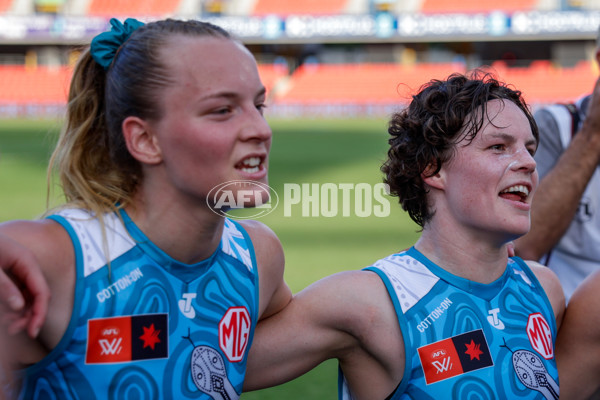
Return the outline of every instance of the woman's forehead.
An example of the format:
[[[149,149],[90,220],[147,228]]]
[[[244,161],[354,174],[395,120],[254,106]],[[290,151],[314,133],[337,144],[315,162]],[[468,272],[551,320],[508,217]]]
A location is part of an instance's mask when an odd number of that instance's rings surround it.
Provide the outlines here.
[[[166,96],[184,97],[187,102],[211,96],[221,92],[236,93],[241,96],[253,95],[263,87],[255,60],[251,53],[242,45],[232,40],[226,38],[204,37],[183,37],[183,40],[172,41],[161,55],[166,69],[166,78],[169,84],[163,87]]]
[[[210,79],[228,77],[233,78],[237,76],[255,72],[257,67],[253,56],[244,46],[230,39],[207,36],[194,37],[180,36],[171,39],[161,52],[160,56],[169,73],[173,79],[195,77],[195,79],[202,77]]]
[[[501,131],[516,133],[526,130],[531,137],[531,140],[537,141],[534,136],[529,120],[525,112],[515,103],[511,100],[507,99],[493,99],[477,107],[465,119],[464,124],[458,136],[457,144],[467,145],[474,140],[480,140],[494,135]]]

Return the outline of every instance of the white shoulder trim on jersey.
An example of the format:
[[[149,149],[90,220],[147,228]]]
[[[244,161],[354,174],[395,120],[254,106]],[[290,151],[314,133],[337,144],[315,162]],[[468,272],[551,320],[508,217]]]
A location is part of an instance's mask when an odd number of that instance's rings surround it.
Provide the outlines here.
[[[434,274],[424,265],[414,258],[406,254],[394,254],[384,259],[377,261],[373,266],[383,271],[388,277],[396,293],[403,312],[405,313],[429,292],[434,285],[439,281],[439,277]]]
[[[558,126],[559,130],[560,137],[563,149],[566,149],[570,143],[573,135],[572,128],[572,121],[573,117],[569,111],[564,105],[555,104],[546,107],[545,109],[550,112],[553,116]]]
[[[514,260],[509,258],[509,265],[511,265],[513,274],[520,276],[523,281],[529,286],[533,286],[531,279],[529,278],[527,274],[522,268],[519,263],[518,263]]]
[[[107,246],[103,245],[104,238],[102,234],[102,228],[97,218],[87,210],[77,209],[66,209],[61,211],[57,214],[68,220],[75,232],[80,242],[83,256],[83,264],[84,276],[90,275],[107,264],[106,250],[108,253],[108,259],[113,260],[128,251],[135,246],[135,242],[128,233],[121,221],[115,213],[105,214],[104,221],[106,232]]]
[[[245,237],[233,222],[226,218],[222,238],[222,251],[227,254],[239,260],[252,272],[253,267],[252,260]]]

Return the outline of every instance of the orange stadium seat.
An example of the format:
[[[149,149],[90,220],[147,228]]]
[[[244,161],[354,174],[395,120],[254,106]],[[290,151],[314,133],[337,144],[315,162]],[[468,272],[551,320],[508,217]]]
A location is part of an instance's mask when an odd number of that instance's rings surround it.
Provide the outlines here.
[[[397,104],[406,103],[410,97],[421,85],[434,78],[445,78],[452,72],[466,72],[464,64],[422,64],[406,66],[392,64],[328,65],[305,65],[298,68],[292,75],[288,91],[276,95],[277,104],[367,104]],[[591,62],[584,61],[571,68],[557,68],[548,61],[533,62],[530,67],[516,68],[509,68],[502,62],[493,63],[491,69],[499,79],[513,85],[522,92],[525,99],[531,106],[559,102],[568,102],[590,92],[597,77],[597,71]]]
[[[257,0],[252,14],[258,16],[262,15],[275,14],[279,15],[302,14],[320,15],[331,14],[343,14],[345,6],[348,0],[298,0],[292,1],[270,0]]]
[[[421,11],[425,13],[465,13],[488,12],[496,10],[500,10],[506,12],[522,11],[535,9],[537,4],[537,0],[503,0],[501,3],[496,0],[463,0],[459,1],[437,0],[424,0],[421,7]]]
[[[12,5],[13,4],[13,0],[0,0],[0,13],[4,13],[8,11]]]
[[[95,16],[105,16],[109,17],[122,16],[165,16],[173,14],[182,0],[91,0],[89,5],[88,14]]]
[[[278,81],[283,78],[288,76],[288,69],[286,66],[279,64],[258,64],[258,68],[260,77],[262,82],[266,89],[269,95]]]
[[[454,72],[466,72],[463,64],[424,64],[408,66],[393,64],[352,64],[330,65],[305,65],[298,68],[293,74],[289,91],[277,97],[277,102],[282,104],[289,103],[299,103],[326,104],[330,103],[347,104],[357,103],[386,104],[398,104],[408,101],[411,94],[427,81],[433,78],[443,78]]]
[[[22,65],[0,65],[0,104],[54,103],[62,104],[66,102],[72,69],[68,67],[51,68],[42,66],[28,68]],[[288,70],[286,66],[270,64],[259,64],[259,73],[268,93],[270,92],[278,80],[288,75]]]
[[[49,104],[65,104],[67,99],[69,80],[72,72],[70,68],[65,66],[54,68],[43,67],[29,68],[22,65],[0,65],[0,104],[14,104],[19,105],[36,104],[40,105]]]
[[[525,99],[530,105],[539,105],[560,102],[570,102],[590,92],[597,78],[598,74],[594,63],[587,61],[582,61],[572,68],[561,68],[553,66],[549,61],[535,61],[529,67],[517,68],[507,68],[505,64],[501,62],[492,63],[492,67],[496,72],[501,80],[513,85],[522,92]]]
[[[420,64],[408,66],[393,64],[349,64],[327,65],[302,65],[289,77],[287,67],[277,64],[259,64],[259,73],[268,93],[272,95],[271,102],[275,105],[323,106],[328,105],[401,105],[407,103],[420,86],[434,78],[444,78],[454,72],[465,72],[465,64]],[[534,62],[528,67],[510,68],[503,62],[497,61],[490,66],[500,80],[510,83],[523,92],[524,99],[533,107],[551,103],[572,101],[590,92],[598,75],[597,67],[590,61],[583,61],[571,68],[559,68],[546,61]],[[13,105],[21,106],[38,105],[65,105],[72,69],[66,66],[52,68],[44,66],[28,67],[21,65],[0,65],[0,106]],[[277,87],[278,83],[285,80],[287,84]]]

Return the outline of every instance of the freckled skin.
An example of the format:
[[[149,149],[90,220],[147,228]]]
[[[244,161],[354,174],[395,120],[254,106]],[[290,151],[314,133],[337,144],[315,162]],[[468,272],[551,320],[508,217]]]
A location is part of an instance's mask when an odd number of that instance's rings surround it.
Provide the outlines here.
[[[492,123],[486,123],[471,143],[464,141],[458,144],[456,155],[448,164],[442,167],[440,174],[444,180],[443,194],[436,203],[436,208],[444,210],[443,214],[448,222],[456,229],[475,239],[480,235],[480,231],[499,232],[497,240],[508,241],[527,232],[530,224],[529,215],[530,208],[528,203],[516,202],[499,196],[500,192],[512,185],[526,182],[531,188],[530,198],[538,185],[538,176],[532,155],[536,147],[536,143],[527,119],[523,112],[513,103],[508,101],[493,100],[488,103],[488,115],[493,116]]]

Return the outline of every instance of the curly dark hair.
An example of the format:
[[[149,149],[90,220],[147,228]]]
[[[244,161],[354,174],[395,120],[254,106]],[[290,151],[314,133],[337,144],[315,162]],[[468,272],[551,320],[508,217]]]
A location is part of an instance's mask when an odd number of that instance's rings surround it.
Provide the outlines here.
[[[482,70],[476,70],[467,75],[453,73],[445,80],[434,79],[423,85],[407,107],[393,115],[389,123],[388,131],[390,135],[388,157],[380,169],[385,175],[384,182],[388,184],[391,194],[398,197],[402,207],[419,226],[423,227],[431,218],[434,212],[430,207],[427,196],[428,191],[422,176],[432,176],[438,173],[444,164],[452,158],[456,144],[464,138],[471,142],[483,126],[485,121],[489,121],[486,104],[493,99],[507,100],[516,104],[525,114],[530,124],[535,140],[539,141],[538,128],[530,110],[519,91],[499,81],[492,75]]]

